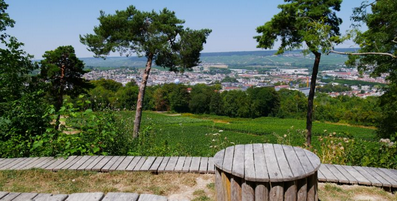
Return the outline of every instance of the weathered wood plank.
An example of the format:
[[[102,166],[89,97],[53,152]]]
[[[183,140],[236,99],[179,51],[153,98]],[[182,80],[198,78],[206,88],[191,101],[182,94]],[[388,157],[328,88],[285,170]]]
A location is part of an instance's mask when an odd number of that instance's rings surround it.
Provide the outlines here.
[[[304,151],[306,154],[306,155],[313,167],[315,172],[316,172],[319,167],[320,167],[321,163],[321,162],[318,156],[313,153],[309,151],[304,149]]]
[[[225,189],[223,189],[222,181],[221,170],[217,167],[215,167],[215,186],[216,196],[216,200],[223,201],[221,200],[225,200],[225,196],[224,198],[225,192],[224,194]]]
[[[244,170],[245,166],[244,162],[245,162],[244,158],[245,154],[245,146],[243,145],[236,145],[234,148],[234,154],[232,163],[231,172],[234,176],[239,176],[237,177],[243,178],[244,176]]]
[[[15,165],[23,161],[25,158],[16,158],[14,159],[8,160],[9,163],[4,165],[4,166],[0,168],[0,170],[6,170]]]
[[[25,158],[25,160],[21,161],[22,162],[16,164],[13,166],[9,167],[10,170],[19,170],[23,168],[27,165],[33,162],[39,158]]]
[[[57,171],[61,169],[63,167],[67,165],[77,157],[75,156],[69,156],[68,158],[61,163],[60,163],[56,166],[52,168],[52,171]]]
[[[147,158],[148,157],[141,157],[141,158],[138,162],[136,166],[134,167],[133,171],[139,171],[145,162],[146,162]]]
[[[152,165],[149,170],[152,172],[157,172],[159,167],[160,167],[161,164],[164,158],[165,157],[157,157],[153,164]]]
[[[158,169],[158,172],[164,172],[166,165],[167,167],[168,162],[170,159],[170,157],[164,157]]]
[[[297,194],[298,190],[297,185],[297,181],[287,181],[289,182],[284,182],[284,192],[285,190],[284,196],[284,200],[293,200],[293,201],[297,200]]]
[[[255,200],[255,196],[254,185],[252,182],[247,181],[242,184],[242,201],[253,201]]]
[[[182,172],[183,167],[186,157],[179,157],[176,165],[174,171],[177,172]]]
[[[140,169],[140,171],[149,171],[150,169],[150,168],[154,162],[156,158],[157,157],[148,157],[145,162]]]
[[[310,175],[314,173],[315,171],[315,169],[307,156],[305,151],[301,148],[297,147],[293,147],[297,156],[299,159],[301,163],[303,169],[305,173],[305,175]]]
[[[242,183],[241,179],[242,181],[241,177],[231,176],[231,180],[230,184],[231,190],[231,201],[241,201],[242,199],[242,187],[239,185]]]
[[[334,167],[338,169],[340,173],[341,173],[348,179],[350,184],[358,184],[358,180],[347,171],[342,167],[344,166],[338,165],[333,165]]]
[[[230,174],[227,173],[223,171],[221,173],[222,188],[224,189],[223,192],[224,193],[223,197],[225,198],[224,200],[230,201],[231,199],[231,187]]]
[[[265,201],[269,200],[269,183],[265,182],[267,183],[257,183],[255,189],[255,200],[267,200]]]
[[[94,159],[90,164],[86,166],[84,170],[88,170],[91,171],[93,167],[94,168],[102,159],[104,159],[105,156],[97,156],[95,157],[94,158]]]
[[[38,159],[22,168],[23,170],[26,169],[37,168],[38,165],[44,162],[52,159],[52,157],[42,157],[38,158]]]
[[[126,168],[125,170],[128,171],[133,171],[135,167],[141,159],[143,157],[139,156],[135,156],[137,157],[134,157],[132,161],[130,163]]]
[[[0,199],[4,197],[9,193],[7,192],[0,192]]]
[[[343,183],[348,184],[351,182],[333,165],[327,164],[326,164],[322,164],[322,166],[326,166],[329,171],[333,173],[333,175],[337,178],[339,183]]]
[[[126,169],[131,162],[133,160],[134,156],[126,156],[124,159],[116,169],[117,170],[126,170]]]
[[[50,157],[50,159],[43,161],[35,166],[35,168],[47,169],[47,167],[57,162],[57,159],[55,158]]]
[[[167,197],[163,196],[154,195],[150,194],[141,194],[139,197],[138,201],[167,201]]]
[[[347,172],[348,171],[351,175],[357,179],[359,184],[370,185],[371,185],[371,182],[367,179],[351,166],[343,166],[344,170],[345,168]]]
[[[245,149],[244,154],[245,152],[244,159],[244,165],[245,163],[244,172],[244,176],[245,180],[254,181],[255,181],[256,176],[255,173],[254,156],[253,151],[253,145],[251,144],[247,144],[246,146],[245,144]]]
[[[377,168],[364,167],[360,167],[375,178],[382,183],[382,186],[387,187],[391,187],[391,183],[385,179],[383,177],[377,173],[379,171],[373,170]]]
[[[120,156],[113,156],[101,169],[100,171],[103,172],[109,172],[109,170],[113,165],[114,163],[120,159]]]
[[[95,161],[97,162],[95,163],[99,162],[95,160],[99,159],[97,158],[100,156],[90,156],[87,160],[83,162],[80,166],[75,169],[78,170],[91,170],[91,168],[95,165],[94,163],[90,169],[87,169],[87,167],[93,163]]]
[[[232,147],[227,147],[225,151],[225,154],[222,167],[223,171],[227,172],[228,173],[232,173],[233,160],[234,154],[235,146],[230,146]]]
[[[208,167],[208,157],[201,157],[199,171],[199,173],[203,174],[207,173]]]
[[[0,200],[2,201],[11,201],[15,198],[21,194],[22,193],[9,193]]]
[[[291,147],[277,144],[273,145],[274,152],[276,156],[277,161],[282,177],[282,181],[286,181],[291,180],[292,177],[297,177],[303,174],[304,174],[301,164],[297,165],[297,161],[299,164],[299,160],[296,157],[295,151]],[[301,174],[297,173],[298,170]]]
[[[67,164],[60,169],[62,170],[67,170],[76,163],[82,159],[82,156],[77,156]]]
[[[397,181],[396,181],[389,175],[394,173],[390,173],[387,169],[383,168],[377,168],[373,170],[375,171],[375,172],[380,175],[390,183],[393,188],[397,188]]]
[[[178,160],[178,157],[171,157],[168,162],[164,170],[164,172],[172,172],[174,169]]]
[[[390,180],[394,181],[394,183],[397,183],[397,179],[394,175],[394,174],[390,169],[382,168],[377,168],[389,176]]]
[[[123,162],[126,157],[127,156],[122,156],[118,157],[118,158],[108,170],[110,171],[114,171],[117,170],[118,166]]]
[[[97,192],[95,193],[78,193],[70,194],[67,199],[66,201],[100,201],[104,196],[105,195],[101,192]]]
[[[318,170],[318,180],[322,182],[326,182],[326,178],[325,177],[322,173],[321,170],[321,166]]]
[[[190,167],[189,172],[198,173],[199,171],[200,161],[200,157],[193,157],[191,163]]]
[[[361,167],[359,166],[353,166],[353,168],[366,178],[370,181],[372,186],[376,186],[381,187],[382,185],[382,183],[380,182],[374,177]]]
[[[307,192],[308,194],[307,185],[307,178],[304,178],[297,181],[298,192],[297,193],[297,201],[306,201],[307,199]]]
[[[35,201],[63,201],[67,199],[68,195],[64,194],[53,194],[55,195],[49,194],[39,194],[32,200]]]
[[[305,171],[301,164],[302,162],[298,157],[296,153],[294,148],[292,146],[284,145],[282,147],[284,151],[284,156],[285,156],[287,160],[291,171],[295,180],[298,179],[300,179],[306,177]],[[284,177],[284,173],[282,171],[282,173]],[[304,158],[306,158],[305,156]],[[280,168],[281,170],[281,167]]]
[[[276,181],[282,179],[282,176],[281,171],[279,168],[278,161],[276,157],[274,149],[272,144],[263,144],[263,146],[266,162],[268,172],[269,176],[269,180]]]
[[[83,156],[79,158],[81,159],[75,162],[74,163],[74,164],[67,169],[71,170],[79,170],[77,169],[81,166],[91,158],[93,156]]]
[[[208,173],[210,174],[214,174],[215,172],[215,168],[214,163],[213,159],[214,161],[213,157],[210,157],[208,160]]]
[[[102,158],[103,159],[99,161],[96,165],[91,168],[92,171],[101,171],[101,169],[114,157],[112,156],[106,156]]]
[[[185,160],[185,162],[182,169],[182,172],[189,172],[192,159],[192,157],[187,157]]]
[[[6,164],[8,159],[2,158],[0,158],[0,167],[1,167]]]
[[[321,165],[320,170],[321,172],[324,176],[325,177],[327,182],[332,182],[336,183],[338,182],[338,178],[329,170],[327,166],[323,165]]]
[[[111,193],[107,193],[105,197],[101,200],[104,201],[137,201],[139,196],[138,194],[134,193],[115,193],[109,192]]]
[[[21,193],[21,194],[17,196],[17,197],[12,200],[13,201],[25,201],[33,199],[36,195],[37,197],[37,193]]]
[[[284,200],[284,182],[273,182],[275,183],[271,183],[269,193],[269,200],[281,201]]]
[[[219,168],[222,167],[224,158],[225,151],[224,149],[220,151],[215,154],[214,159],[214,165]]]
[[[267,168],[264,150],[262,144],[253,144],[254,165],[255,169],[255,179],[254,181],[260,182],[264,182],[269,181],[269,176]]]

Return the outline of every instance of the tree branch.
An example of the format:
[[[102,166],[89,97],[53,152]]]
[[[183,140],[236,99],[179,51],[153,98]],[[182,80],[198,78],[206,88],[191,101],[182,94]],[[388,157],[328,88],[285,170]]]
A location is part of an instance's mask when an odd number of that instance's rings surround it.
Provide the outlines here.
[[[389,56],[395,59],[397,59],[397,56],[390,53],[376,52],[369,52],[357,53],[341,52],[333,50],[329,51],[332,53],[344,55],[378,55]]]

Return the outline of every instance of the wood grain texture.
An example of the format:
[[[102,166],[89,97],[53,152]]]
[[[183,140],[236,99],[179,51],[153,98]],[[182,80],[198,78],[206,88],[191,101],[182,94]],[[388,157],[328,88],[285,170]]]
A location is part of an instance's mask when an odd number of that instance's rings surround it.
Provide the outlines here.
[[[105,156],[96,156],[94,159],[84,170],[91,170],[103,159],[104,159]]]
[[[53,168],[52,167],[52,171],[56,171],[60,170],[64,167],[70,165],[70,161],[71,162],[77,158],[77,156],[69,156],[68,158],[61,163],[56,166]]]
[[[279,181],[283,179],[283,176],[279,167],[278,160],[276,157],[275,151],[272,144],[265,144],[263,145],[266,161],[267,167],[269,175],[269,180],[272,181]]]
[[[363,169],[368,173],[370,174],[379,181],[381,182],[383,187],[391,187],[391,183],[385,179],[384,180],[383,176],[378,174],[378,171],[374,171],[374,168],[366,167],[360,167]]]
[[[225,200],[225,196],[224,198],[225,193],[223,188],[222,181],[221,171],[220,169],[216,167],[215,170],[215,183],[216,199],[217,201],[221,201]]]
[[[232,167],[231,173],[234,175],[239,177],[242,178],[244,177],[245,159],[244,160],[245,152],[245,146],[243,145],[236,145],[234,148],[234,154],[233,158]]]
[[[156,159],[156,157],[150,156],[152,157],[148,157],[145,162],[140,169],[140,171],[150,171],[150,168]]]
[[[257,183],[255,189],[255,200],[269,200],[269,183]]]
[[[204,174],[206,174],[208,169],[208,157],[201,157],[200,162],[199,173]]]
[[[134,167],[133,171],[139,171],[145,162],[146,162],[147,158],[148,157],[141,157],[141,158],[138,162],[136,166]]]
[[[126,169],[131,162],[134,158],[134,156],[126,156],[124,159],[116,169],[117,170],[126,170]]]
[[[31,200],[39,194],[36,193],[22,193],[20,194],[15,198],[11,201],[26,201]]]
[[[109,170],[113,165],[115,162],[119,160],[120,156],[113,156],[101,169],[100,171],[103,172],[109,172]]]
[[[353,168],[366,178],[370,181],[372,186],[376,186],[381,187],[382,185],[382,183],[374,177],[364,169],[361,167],[357,166],[353,166]]]
[[[333,173],[333,175],[337,178],[339,183],[350,183],[350,182],[336,167],[332,165],[326,164],[322,164],[322,166],[325,166],[329,171]]]
[[[115,193],[109,192],[111,193],[107,193],[105,197],[101,200],[104,201],[137,201],[139,196],[138,194],[134,193]]]
[[[265,156],[262,144],[253,144],[253,154],[254,158],[255,176],[255,180],[253,181],[260,182],[264,182],[269,181],[269,176],[267,168]]]
[[[21,169],[26,169],[37,168],[43,163],[47,162],[53,158],[51,157],[40,157],[39,159],[33,162],[28,165],[27,165],[23,168]]]
[[[307,186],[307,178],[304,178],[297,181],[297,200],[300,201],[306,201],[307,199],[307,195],[308,191]]]
[[[228,172],[226,173],[230,173],[232,172],[233,160],[235,148],[235,146],[230,146],[232,147],[227,147],[225,151],[225,154],[222,166],[223,171]]]
[[[68,195],[64,194],[39,194],[32,200],[35,201],[63,201],[67,199]]]
[[[242,201],[255,201],[255,193],[254,184],[252,182],[246,181],[242,183]]]
[[[95,166],[90,169],[93,171],[101,171],[101,169],[114,157],[112,156],[106,156],[102,158],[103,159],[99,161]]]
[[[297,181],[288,181],[290,182],[285,182],[284,185],[284,200],[293,200],[293,201],[297,200]]]
[[[164,170],[166,172],[173,172],[178,160],[178,157],[171,157],[166,166]]]
[[[256,178],[255,171],[253,148],[253,145],[251,144],[247,144],[246,146],[245,144],[245,148],[244,165],[245,163],[244,172],[244,176],[245,180],[254,181],[255,181]]]
[[[83,156],[79,158],[81,159],[77,161],[68,168],[70,170],[76,170],[91,158],[93,156]]]
[[[198,173],[199,171],[200,161],[200,157],[193,157],[191,162],[189,172]]]
[[[337,165],[331,165],[338,169],[338,171],[344,175],[346,179],[347,178],[349,182],[349,184],[358,184],[358,180],[347,171],[344,167],[345,166]]]
[[[192,157],[186,157],[182,170],[182,172],[189,172],[192,159]]]
[[[4,196],[1,200],[2,201],[11,201],[20,195],[22,193],[8,193],[8,194]]]
[[[218,152],[214,155],[214,165],[219,168],[222,168],[224,157],[225,151],[224,149]]]
[[[155,161],[154,161],[152,165],[149,169],[149,171],[153,172],[157,172],[159,167],[161,164],[164,158],[165,157],[157,157]]]
[[[239,177],[232,176],[231,179],[231,201],[241,201],[242,199],[242,195],[241,178]]]
[[[283,181],[290,180],[300,175],[297,175],[294,177],[291,167],[297,164],[292,163],[290,167],[290,163],[289,163],[282,145],[275,144],[273,145],[276,159],[282,176],[281,175],[281,179],[273,180],[274,181]]]
[[[118,157],[118,158],[108,170],[110,171],[114,171],[117,170],[118,166],[123,162],[126,157],[127,156],[122,156]]]
[[[105,195],[101,192],[96,192],[94,193],[78,193],[70,194],[66,200],[67,201],[100,201],[104,196]]]
[[[367,179],[355,169],[351,166],[344,166],[344,169],[350,173],[351,175],[357,179],[359,184],[370,185],[371,185],[371,182]]]
[[[125,169],[127,171],[133,171],[135,167],[139,161],[142,157],[141,156],[137,156],[133,158],[133,159]]]
[[[210,174],[214,174],[215,172],[214,160],[211,156],[208,160],[208,173]]]
[[[185,162],[186,157],[179,157],[176,165],[174,169],[175,172],[182,172],[183,166]]]
[[[163,196],[154,195],[148,194],[141,194],[139,197],[138,201],[167,201],[167,197]]]
[[[164,172],[165,168],[167,165],[170,159],[170,157],[164,157],[161,164],[160,165],[158,169],[158,172]]]
[[[272,182],[274,183],[270,183],[269,200],[274,201],[283,201],[284,199],[284,183],[282,182]]]
[[[222,171],[221,174],[222,185],[224,196],[223,194],[224,199],[229,201],[230,199],[231,201],[231,187],[230,176],[229,178],[228,173]]]
[[[1,192],[0,190],[0,198],[6,197],[5,196],[9,193],[7,192]]]
[[[321,169],[321,173],[325,176],[327,182],[337,182],[339,181],[337,177],[335,176],[334,175],[328,168],[329,167],[325,166],[322,165],[320,169]]]

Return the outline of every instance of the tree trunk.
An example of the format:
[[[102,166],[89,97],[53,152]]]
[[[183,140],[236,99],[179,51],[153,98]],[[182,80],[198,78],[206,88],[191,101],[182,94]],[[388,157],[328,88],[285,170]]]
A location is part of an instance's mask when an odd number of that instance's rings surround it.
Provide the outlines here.
[[[55,108],[55,112],[58,113],[55,125],[55,130],[58,130],[60,125],[60,116],[59,112],[63,104],[63,97],[65,85],[65,68],[66,68],[64,64],[62,64],[61,68],[60,85],[57,103],[56,102]]]
[[[311,146],[312,127],[313,113],[313,104],[315,92],[316,82],[318,71],[319,66],[321,57],[321,53],[317,52],[318,51],[313,51],[314,56],[315,54],[315,59],[313,67],[311,81],[310,86],[310,90],[308,98],[308,102],[307,119],[306,125],[307,133],[307,137],[306,142],[308,146]]]
[[[150,72],[153,58],[153,54],[151,53],[150,53],[147,58],[146,68],[145,69],[144,74],[142,78],[141,84],[139,88],[138,100],[137,101],[136,113],[134,123],[133,138],[137,138],[139,134],[141,120],[142,114],[143,101],[146,87],[147,82]]]

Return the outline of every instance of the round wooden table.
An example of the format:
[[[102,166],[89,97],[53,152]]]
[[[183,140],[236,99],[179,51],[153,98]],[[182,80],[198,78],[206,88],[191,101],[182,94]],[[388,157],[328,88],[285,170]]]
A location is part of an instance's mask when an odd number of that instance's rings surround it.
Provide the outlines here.
[[[216,178],[216,192],[218,201],[229,200],[318,200],[317,187],[317,172],[321,164],[319,158],[313,153],[302,148],[276,144],[248,144],[246,145],[238,145],[229,147],[216,153],[214,159]]]

